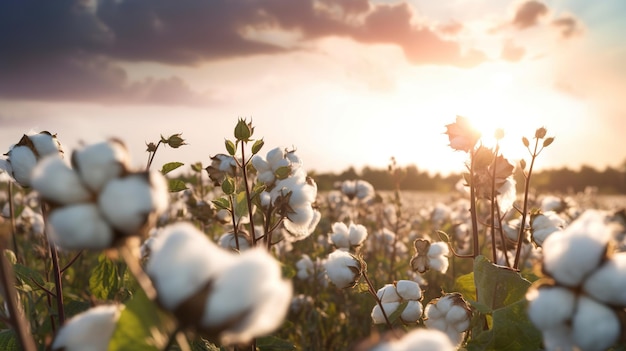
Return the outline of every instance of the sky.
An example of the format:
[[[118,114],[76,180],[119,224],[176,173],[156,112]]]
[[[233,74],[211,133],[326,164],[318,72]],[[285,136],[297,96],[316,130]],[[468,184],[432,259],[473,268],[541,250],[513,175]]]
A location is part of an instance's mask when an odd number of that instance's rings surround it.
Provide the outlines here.
[[[176,161],[210,164],[210,156],[225,152],[224,139],[233,139],[233,129],[239,118],[250,119],[255,127],[254,137],[265,139],[265,152],[275,147],[296,149],[306,168],[318,172],[339,172],[351,167],[386,167],[393,156],[400,166],[414,164],[420,169],[444,174],[463,171],[466,154],[450,149],[444,127],[460,115],[469,118],[483,132],[486,144],[496,128],[504,128],[505,136],[501,143],[503,155],[513,161],[530,158],[520,139],[523,135],[531,138],[538,127],[546,127],[555,142],[538,157],[537,168],[620,167],[625,162],[626,98],[626,20],[626,2],[619,0],[591,1],[584,0],[518,1],[491,0],[407,1],[344,0],[0,0],[0,151],[5,152],[26,133],[46,130],[56,134],[67,151],[114,136],[126,142],[137,165],[146,164],[146,143],[179,132],[189,144],[177,149],[160,149],[154,164]]]

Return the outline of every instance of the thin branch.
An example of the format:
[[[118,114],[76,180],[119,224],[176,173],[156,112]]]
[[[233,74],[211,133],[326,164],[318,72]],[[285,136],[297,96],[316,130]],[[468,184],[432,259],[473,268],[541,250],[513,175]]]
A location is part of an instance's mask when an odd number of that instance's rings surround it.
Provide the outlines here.
[[[61,274],[62,274],[78,259],[81,255],[83,251],[82,249],[81,251],[80,251],[60,270]]]

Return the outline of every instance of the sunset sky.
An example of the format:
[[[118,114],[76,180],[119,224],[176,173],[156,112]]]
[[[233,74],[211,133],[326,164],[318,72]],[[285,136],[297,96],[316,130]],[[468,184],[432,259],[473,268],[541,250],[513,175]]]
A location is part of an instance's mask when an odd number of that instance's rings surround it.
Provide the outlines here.
[[[400,165],[416,164],[420,169],[445,173],[463,171],[464,155],[449,148],[444,126],[460,115],[470,118],[488,136],[497,127],[504,128],[503,151],[512,161],[526,156],[520,137],[533,135],[535,129],[544,125],[556,140],[539,158],[539,168],[594,166],[600,169],[620,166],[626,159],[626,20],[626,0],[555,0],[551,1],[457,0],[448,1],[288,0],[5,0],[0,1],[0,150],[2,154],[26,132],[46,130],[57,133],[66,150],[114,136],[126,141],[137,163],[145,163],[145,142],[158,140],[160,134],[182,133],[189,144],[180,149],[160,151],[155,163],[173,161],[209,163],[212,155],[224,152],[224,138],[230,138],[238,117],[252,119],[257,137],[264,137],[267,151],[274,146],[295,147],[308,169],[323,172],[362,166],[385,167],[393,155]]]

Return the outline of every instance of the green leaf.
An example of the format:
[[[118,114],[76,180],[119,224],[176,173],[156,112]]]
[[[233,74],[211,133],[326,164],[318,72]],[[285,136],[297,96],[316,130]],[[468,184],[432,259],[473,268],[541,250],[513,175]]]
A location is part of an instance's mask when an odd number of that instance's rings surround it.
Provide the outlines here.
[[[169,331],[173,328],[173,323],[164,314],[160,312],[157,306],[147,298],[143,290],[139,289],[131,300],[126,304],[125,308],[122,312],[109,344],[108,350],[133,350],[156,351],[162,349],[165,340],[167,340]]]
[[[236,201],[235,206],[235,215],[240,218],[248,214],[247,198],[246,195],[245,191],[242,191],[237,194],[235,201]]]
[[[281,180],[287,178],[291,172],[291,167],[289,166],[285,166],[277,168],[274,173],[276,177],[276,178]]]
[[[191,165],[191,169],[194,171],[199,173],[200,172],[203,170],[203,166],[201,162],[197,162],[192,164]]]
[[[98,257],[98,264],[94,269],[89,279],[89,289],[94,297],[100,300],[108,300],[114,297],[115,294],[119,288],[119,279],[117,265],[104,254],[100,254]]]
[[[408,301],[403,301],[392,314],[388,316],[389,322],[393,324],[396,320],[398,320],[408,304]]]
[[[39,285],[44,286],[45,282],[40,272],[29,267],[21,264],[15,264],[13,267],[16,277],[24,283],[27,284],[31,284],[33,280]]]
[[[211,201],[218,209],[222,209],[229,210],[230,208],[230,201],[227,199],[229,198],[222,197]]]
[[[0,331],[0,350],[7,351],[21,351],[21,346],[18,341],[17,337],[15,333],[12,329],[8,329]]]
[[[168,186],[169,192],[177,192],[182,191],[188,189],[186,185],[182,180],[178,179],[168,179]]]
[[[262,337],[257,339],[256,343],[257,347],[260,351],[287,351],[296,350],[295,345],[285,340],[283,340],[273,336]]]
[[[164,175],[165,175],[178,168],[184,165],[184,163],[178,162],[171,162],[163,165],[162,168],[160,172]]]
[[[474,272],[469,273],[458,277],[455,282],[454,291],[459,292],[465,299],[469,301],[471,300],[476,301],[476,291],[474,279]]]
[[[508,350],[515,351],[536,350],[540,348],[541,340],[541,334],[529,320],[526,311],[526,303],[525,294],[531,284],[528,280],[524,279],[519,273],[508,268],[492,264],[483,256],[477,256],[474,262],[474,277],[478,293],[478,301],[472,305],[483,314],[474,319],[473,337],[467,344],[467,351],[482,350]],[[481,321],[483,326],[487,326],[490,329],[480,328]]]
[[[478,302],[488,306],[492,311],[514,303],[525,298],[525,294],[531,284],[528,280],[524,279],[519,273],[511,269],[501,266],[493,265],[485,256],[477,256],[474,262],[474,274],[476,287],[478,291]]]

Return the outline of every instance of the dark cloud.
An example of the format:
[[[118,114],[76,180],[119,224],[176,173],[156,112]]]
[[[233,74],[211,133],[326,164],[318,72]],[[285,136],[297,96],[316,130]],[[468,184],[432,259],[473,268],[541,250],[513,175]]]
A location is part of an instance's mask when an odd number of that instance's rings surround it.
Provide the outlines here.
[[[562,17],[561,17],[552,21],[552,25],[559,31],[562,38],[567,39],[572,37],[581,32],[580,26],[577,20],[573,16],[567,15]]]
[[[408,4],[374,5],[367,0],[289,0],[252,0],[244,1],[222,0],[98,0],[1,0],[0,5],[0,76],[9,78],[0,80],[0,96],[18,98],[76,99],[82,100],[128,98],[139,99],[159,96],[159,101],[171,101],[164,96],[176,96],[176,101],[195,101],[197,95],[179,78],[130,82],[121,68],[114,63],[120,60],[192,66],[212,60],[260,54],[274,54],[298,49],[298,45],[290,49],[257,40],[244,34],[267,29],[299,32],[306,41],[331,36],[347,37],[363,43],[395,44],[401,47],[410,61],[416,64],[436,64],[462,66],[477,65],[486,58],[475,50],[463,55],[457,42],[443,38],[431,28],[414,24],[411,8]]]
[[[546,5],[542,3],[537,1],[532,0],[521,4],[517,9],[514,17],[511,23],[516,27],[520,29],[525,29],[536,25],[540,17],[544,16],[548,13],[548,9]]]
[[[504,44],[501,53],[501,58],[508,61],[512,62],[516,62],[520,60],[524,57],[525,53],[525,49],[523,47],[515,45],[512,40],[507,40]]]

